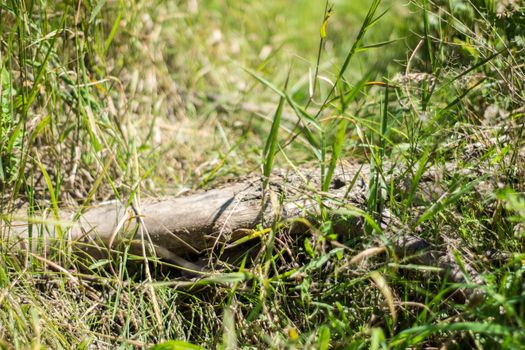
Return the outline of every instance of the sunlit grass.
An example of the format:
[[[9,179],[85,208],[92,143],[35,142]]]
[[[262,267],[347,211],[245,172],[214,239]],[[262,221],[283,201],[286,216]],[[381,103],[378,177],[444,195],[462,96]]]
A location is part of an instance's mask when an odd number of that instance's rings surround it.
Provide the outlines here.
[[[71,252],[62,239],[68,233],[58,230],[57,244],[44,254],[39,243],[32,254],[18,253],[2,236],[0,256],[0,349],[145,348],[170,340],[155,349],[207,348],[384,349],[437,347],[460,348],[522,348],[525,313],[523,287],[524,260],[523,147],[524,113],[523,8],[482,2],[455,1],[440,5],[424,0],[406,4],[390,1],[210,1],[162,2],[113,0],[72,2],[8,1],[0,5],[0,172],[2,222],[8,224],[11,213],[46,213],[49,224],[60,222],[59,208],[71,208],[73,220],[90,206],[113,198],[129,203],[149,197],[183,193],[194,188],[208,188],[243,174],[260,173],[267,181],[276,168],[317,167],[322,182],[310,192],[319,204],[318,215],[302,222],[308,231],[290,234],[288,222],[262,226],[229,247],[246,247],[246,254],[217,266],[217,272],[196,280],[175,267],[148,255],[134,256],[125,249],[98,261]],[[467,279],[461,287],[438,277],[439,268],[402,261],[390,250],[387,233],[392,229],[424,237],[437,250],[450,247],[458,266],[471,265],[481,272],[482,285]],[[344,208],[335,213],[323,201],[341,162],[369,163],[371,172],[366,209]],[[434,181],[441,193],[430,201],[422,185],[436,168],[447,166],[446,174]],[[455,300],[456,288],[483,290],[484,302],[468,304]],[[367,223],[360,232],[340,232],[338,222],[361,219]],[[401,224],[389,226],[381,222],[386,211]]]

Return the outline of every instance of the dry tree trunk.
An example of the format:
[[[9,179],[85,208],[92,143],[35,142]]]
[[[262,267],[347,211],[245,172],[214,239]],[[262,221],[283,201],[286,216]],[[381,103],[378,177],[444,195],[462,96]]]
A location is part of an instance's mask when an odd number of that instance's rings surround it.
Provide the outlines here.
[[[27,248],[29,241],[29,229],[33,231],[32,246],[36,248],[39,229],[45,246],[51,245],[62,232],[74,249],[80,248],[96,258],[107,257],[108,252],[129,243],[132,251],[141,255],[144,245],[155,255],[170,262],[192,268],[199,268],[184,260],[184,256],[191,254],[201,254],[219,245],[234,241],[246,236],[259,224],[269,225],[278,220],[291,220],[304,217],[315,217],[320,206],[319,200],[330,209],[350,208],[355,209],[365,209],[371,170],[368,165],[346,164],[338,168],[327,193],[318,193],[319,183],[318,171],[310,171],[289,173],[279,172],[271,177],[268,189],[263,190],[261,177],[254,176],[210,190],[184,196],[147,200],[127,206],[117,201],[89,208],[72,220],[75,215],[67,212],[60,213],[60,220],[47,221],[42,218],[33,218],[31,225],[27,220],[15,220],[2,225],[2,240]],[[464,282],[464,273],[448,252],[432,250],[430,244],[417,236],[404,234],[396,221],[389,221],[388,215],[383,215],[387,236],[392,243],[393,251],[402,258],[414,257],[413,262],[441,267],[443,275],[453,282]],[[435,170],[419,184],[426,199],[437,198],[443,191],[438,182],[440,171]],[[474,282],[481,283],[476,271],[467,266],[466,271]],[[396,178],[401,190],[406,182]],[[344,229],[362,230],[362,226]],[[69,217],[71,224],[65,223]]]

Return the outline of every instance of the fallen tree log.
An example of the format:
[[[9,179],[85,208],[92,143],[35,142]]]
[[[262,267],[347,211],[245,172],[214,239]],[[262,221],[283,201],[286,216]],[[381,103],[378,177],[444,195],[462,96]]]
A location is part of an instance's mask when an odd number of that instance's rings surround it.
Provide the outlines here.
[[[281,171],[272,176],[265,190],[261,176],[251,176],[219,188],[178,197],[145,200],[139,203],[135,201],[127,204],[116,201],[99,205],[76,213],[62,212],[57,217],[42,217],[21,220],[15,217],[2,223],[2,240],[12,245],[34,250],[40,245],[48,248],[58,241],[67,243],[68,248],[81,249],[96,258],[108,257],[108,251],[127,245],[135,254],[151,254],[189,269],[198,270],[203,268],[187,261],[184,257],[191,255],[203,255],[220,245],[233,242],[252,233],[254,228],[260,224],[270,226],[277,221],[319,217],[321,206],[335,212],[342,208],[351,209],[358,217],[367,206],[367,197],[370,178],[370,169],[369,165],[345,164],[338,168],[326,193],[318,191],[320,181],[317,170],[287,172]],[[382,216],[385,237],[390,242],[384,246],[402,258],[413,257],[412,261],[422,264],[440,266],[443,275],[453,282],[463,283],[467,273],[469,279],[477,283],[482,282],[476,271],[468,266],[460,267],[455,261],[450,251],[432,249],[428,242],[401,229],[395,219],[385,211]],[[426,179],[417,185],[424,197],[430,200],[443,194],[444,190],[438,181],[439,176],[430,171]],[[359,224],[342,228],[346,230],[355,230],[354,234],[363,234],[362,219]],[[395,178],[401,187],[408,182]]]
[[[29,245],[29,236],[33,239],[32,245],[37,246],[38,233],[48,244],[63,234],[68,241],[80,246],[95,246],[101,250],[113,248],[123,242],[135,244],[142,239],[140,232],[141,227],[147,243],[152,245],[157,255],[169,259],[172,254],[200,253],[219,243],[230,242],[243,236],[246,232],[262,222],[270,223],[279,219],[284,220],[303,216],[306,212],[317,209],[318,203],[314,195],[320,195],[315,189],[317,178],[313,172],[301,175],[282,172],[272,177],[268,189],[263,191],[261,178],[257,176],[246,178],[238,182],[227,184],[219,188],[178,197],[167,197],[159,199],[147,199],[139,203],[133,202],[129,204],[114,201],[94,206],[79,213],[62,211],[58,218],[51,215],[34,217],[30,220],[20,220],[20,214],[14,216],[14,221],[5,220],[2,226],[3,239],[22,244]],[[347,187],[349,180],[359,172],[360,166],[352,166],[343,167],[334,178],[332,187],[329,193],[323,194],[325,202],[346,200],[346,205],[354,204],[361,206],[366,195],[367,167],[361,168],[360,179],[351,190]],[[278,208],[270,200],[278,195],[283,199]]]

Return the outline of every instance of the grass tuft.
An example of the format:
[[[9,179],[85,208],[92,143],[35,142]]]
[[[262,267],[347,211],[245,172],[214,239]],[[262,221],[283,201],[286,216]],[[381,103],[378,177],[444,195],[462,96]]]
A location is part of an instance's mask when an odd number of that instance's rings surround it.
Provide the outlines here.
[[[450,1],[414,0],[405,5],[395,1],[198,1],[92,0],[61,2],[8,0],[0,4],[0,349],[132,349],[266,348],[287,349],[523,348],[525,319],[524,275],[525,257],[524,141],[525,119],[524,7],[520,1]],[[194,189],[209,188],[260,170],[266,189],[276,168],[286,168],[303,178],[310,197],[319,204],[303,219],[293,222],[264,222],[245,236],[213,251],[214,271],[195,278],[181,267],[153,257],[147,249],[137,257],[124,248],[97,260],[72,251],[66,240],[70,223],[92,205],[116,199],[136,207],[142,198],[183,194]],[[432,247],[430,255],[448,251],[440,262],[453,260],[469,277],[462,284],[441,273],[444,264],[420,264],[398,256],[390,241],[391,237],[420,237]],[[362,173],[370,166],[368,193],[359,193],[360,208],[337,202],[328,194],[338,186],[338,164],[359,163],[351,188],[362,186]],[[8,227],[24,216],[42,228],[31,233],[31,253],[14,249],[7,239]],[[50,251],[42,249],[45,225],[58,227]],[[322,180],[315,188],[299,169],[316,167]],[[482,302],[465,303],[460,292],[484,295]],[[283,199],[269,190],[269,204],[278,209]],[[210,257],[202,253],[186,258],[197,264]],[[59,216],[63,208],[72,211],[71,219]],[[148,233],[140,231],[137,237],[147,245]],[[240,252],[227,260],[225,251]]]

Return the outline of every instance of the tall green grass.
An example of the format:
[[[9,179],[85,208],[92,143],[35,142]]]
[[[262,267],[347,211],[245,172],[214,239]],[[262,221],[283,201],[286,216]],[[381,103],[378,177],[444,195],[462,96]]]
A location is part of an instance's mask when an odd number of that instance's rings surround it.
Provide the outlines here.
[[[394,349],[435,347],[462,348],[522,348],[525,309],[523,289],[523,143],[524,117],[523,7],[518,2],[462,1],[435,2],[420,0],[402,6],[396,2],[228,1],[224,0],[179,2],[115,1],[50,2],[9,0],[0,4],[0,206],[2,223],[8,223],[12,214],[46,212],[57,222],[59,208],[69,207],[78,215],[92,205],[113,198],[131,203],[145,197],[180,193],[260,170],[265,188],[275,167],[317,167],[322,181],[308,193],[320,204],[318,214],[302,222],[305,232],[291,234],[286,223],[271,223],[231,246],[246,247],[246,252],[232,261],[217,262],[216,272],[194,281],[177,267],[148,256],[135,256],[125,251],[97,261],[71,254],[61,238],[48,254],[17,254],[3,237],[0,243],[0,348],[138,348],[175,349],[197,348]],[[458,264],[469,263],[482,273],[483,286],[466,282],[463,288],[483,290],[486,299],[478,305],[461,303],[452,297],[457,287],[438,277],[436,267],[409,264],[393,255],[369,257],[356,266],[351,258],[385,242],[389,226],[382,222],[385,209],[403,225],[399,230],[426,238],[436,249],[451,246]],[[366,211],[346,206],[334,213],[324,203],[340,162],[368,163],[372,169]],[[423,185],[433,168],[453,164],[437,182],[442,194],[428,202]],[[358,216],[367,223],[359,232],[339,232],[339,221],[360,223]]]

